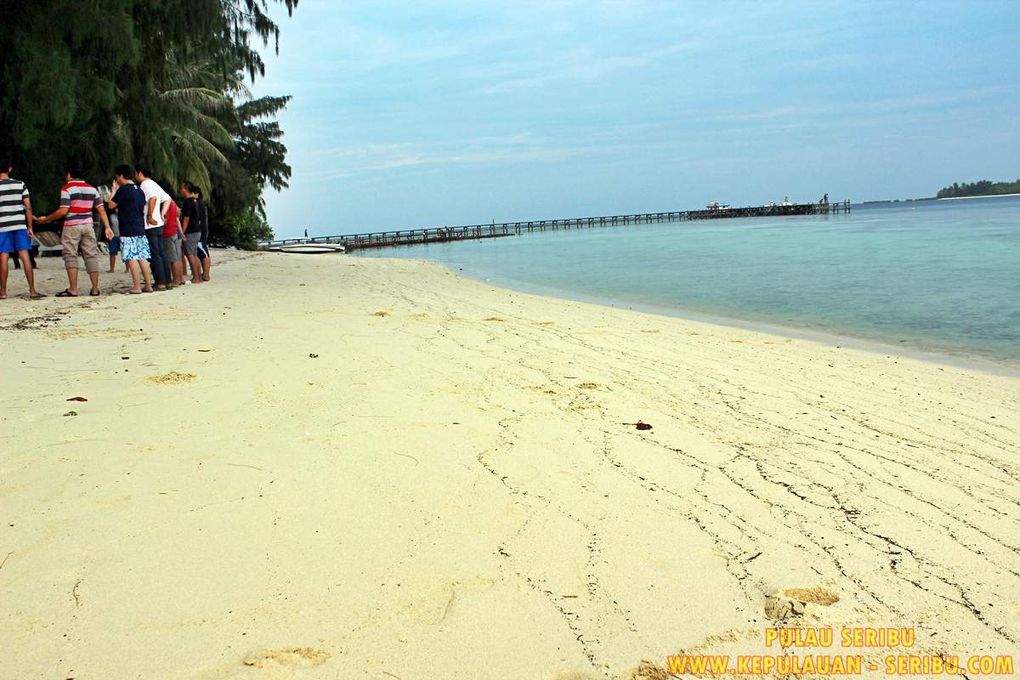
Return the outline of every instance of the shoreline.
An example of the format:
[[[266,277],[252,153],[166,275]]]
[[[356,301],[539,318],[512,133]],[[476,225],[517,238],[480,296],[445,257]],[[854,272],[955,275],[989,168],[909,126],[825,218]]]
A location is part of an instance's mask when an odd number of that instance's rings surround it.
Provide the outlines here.
[[[519,288],[515,285],[506,289],[560,299],[581,302],[618,309],[634,311],[731,328],[780,337],[803,340],[827,347],[849,348],[874,354],[902,357],[942,366],[972,370],[1005,377],[1020,377],[1020,362],[972,354],[953,354],[946,350],[926,349],[908,343],[894,344],[887,341],[832,331],[791,326],[759,320],[738,318],[693,309],[618,301],[614,303],[594,297],[572,296],[569,292],[543,288],[536,286],[529,290],[527,284],[521,283]],[[474,279],[487,283],[500,284],[482,279]]]
[[[896,357],[920,361],[938,366],[972,370],[1003,377],[1020,377],[1020,362],[966,353],[955,354],[943,349],[927,349],[908,343],[897,343],[828,330],[796,327],[760,320],[735,317],[693,309],[663,305],[635,303],[623,300],[582,295],[559,289],[513,280],[492,280],[455,271],[442,263],[424,258],[373,257],[367,259],[386,261],[407,261],[437,267],[453,276],[508,292],[537,296],[559,301],[574,302],[623,311],[628,311],[769,335],[784,339],[794,339],[813,343],[825,348],[850,349],[888,357]],[[106,294],[124,294],[129,286],[129,279],[119,266],[113,275],[101,269],[101,285]],[[214,249],[214,254],[229,263],[263,255],[258,251]],[[21,273],[11,266],[9,280],[13,290],[25,285]],[[49,286],[64,285],[62,267],[58,267],[57,282]],[[10,297],[16,298],[25,291],[19,290]],[[59,265],[59,258],[45,258]],[[79,286],[86,276],[79,274]],[[38,304],[49,298],[32,302]],[[340,258],[343,254],[330,254]],[[47,285],[45,275],[42,284]],[[295,257],[303,254],[288,254]]]
[[[881,355],[902,357],[948,367],[967,369],[1005,377],[1020,377],[1020,360],[990,357],[979,354],[966,353],[963,349],[956,355],[947,348],[927,349],[911,342],[898,343],[829,330],[796,327],[761,320],[747,319],[693,309],[663,305],[635,303],[617,299],[583,295],[560,289],[513,280],[489,279],[455,271],[443,263],[423,258],[385,258],[373,256],[372,259],[413,261],[434,264],[458,277],[515,292],[561,300],[577,302],[615,309],[632,311],[776,336],[808,341],[824,346],[853,349]]]
[[[1019,548],[1020,380],[678,318],[515,292],[456,275],[433,262],[214,252],[213,282],[159,294],[0,304],[0,340],[8,352],[0,395],[0,587],[6,593],[0,631],[12,653],[0,659],[4,677],[162,677],[195,680],[331,679],[356,676],[426,679],[658,680],[670,654],[777,654],[762,641],[771,627],[908,627],[917,630],[912,654],[1007,654],[1020,638],[1020,577],[1010,567]],[[104,277],[103,289],[118,289],[122,275]],[[904,654],[885,648],[843,653]],[[46,266],[47,286],[63,272]]]

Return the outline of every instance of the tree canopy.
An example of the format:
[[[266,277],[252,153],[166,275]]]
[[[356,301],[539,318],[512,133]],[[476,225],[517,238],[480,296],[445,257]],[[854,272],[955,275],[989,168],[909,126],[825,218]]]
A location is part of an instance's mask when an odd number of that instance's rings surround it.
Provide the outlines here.
[[[211,203],[214,237],[233,243],[230,223],[252,223],[246,213],[254,213],[265,232],[263,189],[285,189],[291,172],[276,115],[290,101],[287,96],[252,98],[246,84],[265,74],[265,66],[258,48],[278,47],[279,27],[268,15],[269,3],[279,3],[292,13],[299,0],[36,0],[5,4],[0,37],[0,154],[10,155],[17,176],[27,182],[40,209],[54,208],[66,161],[73,159],[81,163],[86,179],[105,184],[118,163],[145,163],[157,178],[175,188],[183,179],[197,183]]]
[[[951,198],[977,196],[989,196],[1020,193],[1020,179],[1014,182],[992,182],[988,180],[982,180],[977,182],[960,184],[955,182],[952,186],[945,187],[938,191],[936,198]]]

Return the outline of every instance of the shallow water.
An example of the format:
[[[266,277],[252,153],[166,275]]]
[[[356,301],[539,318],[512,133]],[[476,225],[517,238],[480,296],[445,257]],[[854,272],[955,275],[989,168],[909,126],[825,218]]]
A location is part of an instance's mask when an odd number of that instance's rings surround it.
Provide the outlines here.
[[[952,356],[987,359],[1012,367],[1020,366],[1020,197],[855,206],[850,215],[739,219],[600,228],[526,234],[519,237],[361,251],[360,256],[402,257],[435,260],[465,275],[510,288],[683,315],[687,312],[854,337]]]

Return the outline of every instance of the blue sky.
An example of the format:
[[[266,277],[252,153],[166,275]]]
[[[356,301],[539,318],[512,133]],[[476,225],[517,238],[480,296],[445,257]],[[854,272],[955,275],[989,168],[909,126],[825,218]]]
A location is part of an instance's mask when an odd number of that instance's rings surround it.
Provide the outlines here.
[[[1020,2],[709,2],[522,0],[487,2],[302,0],[293,17],[274,11],[282,27],[279,57],[267,53],[268,76],[255,84],[255,94],[290,94],[295,98],[281,118],[294,171],[290,190],[267,196],[269,219],[279,236],[316,235],[426,226],[699,208],[712,199],[735,205],[821,198],[863,200],[925,196],[954,181],[1020,177]]]

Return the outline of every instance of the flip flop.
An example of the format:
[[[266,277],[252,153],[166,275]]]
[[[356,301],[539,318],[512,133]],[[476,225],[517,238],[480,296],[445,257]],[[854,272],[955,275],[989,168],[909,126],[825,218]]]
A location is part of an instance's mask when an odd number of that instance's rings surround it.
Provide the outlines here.
[[[66,289],[61,292],[56,294],[55,297],[59,297],[63,298],[66,297],[76,297],[79,295],[76,293],[71,293]]]
[[[101,295],[101,291],[97,291],[99,290],[95,291],[90,291],[89,296],[99,296]]]
[[[41,299],[47,297],[45,294],[37,293],[33,295],[28,296],[30,300],[34,300]]]
[[[134,295],[138,295],[142,294],[142,291],[130,291],[129,289],[128,293]]]

